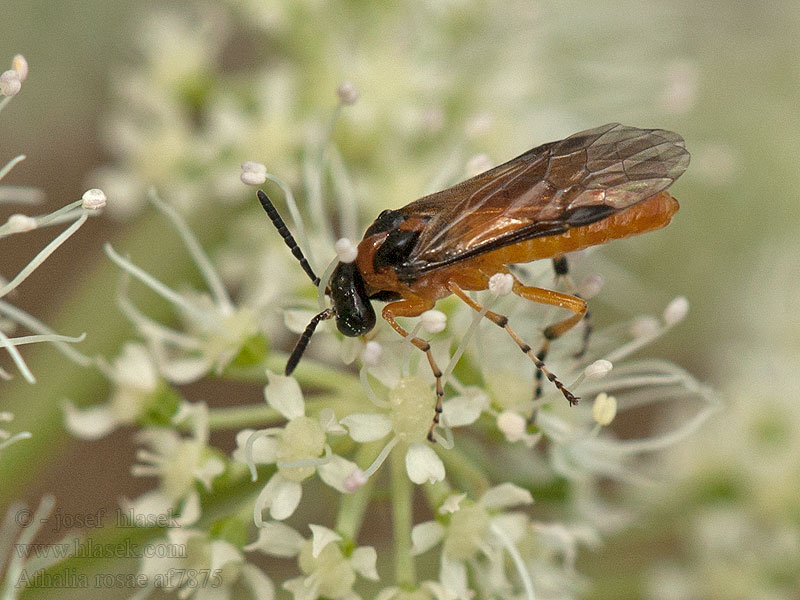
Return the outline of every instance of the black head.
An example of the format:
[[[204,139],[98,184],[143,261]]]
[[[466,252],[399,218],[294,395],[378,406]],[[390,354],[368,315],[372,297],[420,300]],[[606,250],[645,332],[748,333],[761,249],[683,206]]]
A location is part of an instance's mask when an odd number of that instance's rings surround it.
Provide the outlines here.
[[[364,334],[372,330],[376,322],[376,316],[366,291],[363,278],[355,263],[346,263],[340,262],[333,271],[328,286],[331,300],[335,314],[337,328],[343,334],[350,337],[356,337]]]
[[[334,270],[328,285],[328,291],[333,307],[324,309],[312,318],[297,343],[288,360],[285,371],[286,376],[291,374],[299,362],[316,328],[321,321],[335,317],[338,330],[346,336],[356,337],[372,330],[376,321],[376,317],[367,294],[363,278],[354,263],[340,263]],[[262,190],[258,190],[258,197],[264,209],[287,245],[316,287],[321,283],[269,198]],[[397,218],[392,211],[384,211],[382,225]]]

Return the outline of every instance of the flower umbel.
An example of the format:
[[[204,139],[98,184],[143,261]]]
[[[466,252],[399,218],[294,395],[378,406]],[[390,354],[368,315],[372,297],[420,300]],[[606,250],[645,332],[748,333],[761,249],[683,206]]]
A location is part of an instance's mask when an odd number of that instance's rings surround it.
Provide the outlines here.
[[[270,192],[316,274],[326,257],[347,262],[358,258],[355,243],[373,216],[490,167],[509,147],[569,129],[586,118],[584,105],[555,92],[546,39],[573,28],[557,10],[558,27],[530,36],[540,17],[526,2],[511,3],[501,15],[487,4],[418,2],[377,11],[370,3],[353,3],[346,12],[328,2],[205,2],[189,14],[158,14],[140,38],[144,66],[119,78],[119,109],[107,128],[115,164],[102,171],[120,218],[143,208],[144,190],[155,184],[169,202],[152,201],[174,226],[205,281],[205,290],[185,291],[144,271],[145,254],[106,253],[125,272],[118,303],[144,343],[110,364],[111,395],[96,420],[86,423],[72,413],[71,428],[87,437],[101,435],[122,424],[147,425],[138,473],[159,476],[153,503],[191,523],[192,560],[144,569],[155,573],[171,566],[218,567],[241,571],[251,550],[299,561],[292,573],[285,564],[269,572],[277,587],[299,599],[336,598],[421,599],[571,597],[580,593],[574,555],[602,532],[617,530],[634,511],[608,490],[650,482],[642,456],[685,438],[707,417],[707,391],[685,372],[662,361],[629,361],[630,355],[679,323],[688,305],[677,301],[662,316],[595,331],[581,356],[582,326],[551,344],[546,365],[584,400],[571,409],[555,389],[534,399],[535,371],[502,330],[454,298],[441,298],[434,310],[402,327],[430,341],[435,362],[443,368],[444,405],[434,445],[427,441],[436,397],[427,358],[382,321],[366,336],[343,340],[330,322],[322,323],[293,379],[278,375],[291,343],[281,318],[327,308],[324,284],[315,292],[260,210],[243,182]],[[557,311],[526,304],[513,294],[513,279],[500,275],[472,299],[509,317],[519,335],[535,350],[547,326],[565,317]],[[665,429],[617,437],[619,418],[628,410],[677,399],[694,401],[702,408]],[[151,407],[165,396],[193,395],[203,377],[213,379],[207,417],[193,416],[191,433],[166,410],[151,424]],[[526,285],[554,287],[589,297],[600,292],[602,278],[591,275],[573,289],[550,279],[545,261],[514,271]],[[131,276],[167,301],[177,317],[167,324],[148,317],[126,295]],[[659,77],[634,86],[615,86],[619,104],[642,107]],[[457,31],[491,32],[526,40],[509,54],[493,35],[472,35],[460,41]],[[216,240],[207,255],[188,228],[201,221]],[[231,458],[209,446],[209,431],[229,442],[235,431],[237,447]],[[630,44],[618,24],[607,23],[616,54]],[[264,385],[265,403],[244,404],[245,392]],[[605,50],[593,45],[582,62],[592,71]],[[261,43],[267,60],[250,60],[247,46]],[[183,586],[181,596],[214,597],[213,592]],[[412,554],[412,541],[422,543],[429,533],[427,556]],[[11,227],[22,232],[33,223],[18,216]],[[428,60],[432,56],[447,57],[460,68]],[[382,540],[374,549],[358,545],[368,538]],[[340,31],[359,31],[357,46]],[[646,72],[667,73],[658,59]],[[248,31],[248,44],[240,45],[237,31]],[[260,586],[261,597],[272,598],[271,586]],[[422,569],[438,563],[438,576]],[[389,43],[394,52],[372,52]],[[228,587],[217,595],[237,597]]]
[[[208,420],[207,409],[203,403],[192,405],[184,404],[172,420],[177,424],[188,421],[192,429],[191,437],[183,437],[174,431],[162,428],[145,430],[139,433],[139,440],[150,448],[147,450],[141,449],[137,455],[142,464],[132,466],[132,473],[137,476],[159,476],[159,487],[125,503],[125,509],[135,517],[140,516],[164,515],[177,525],[191,525],[199,519],[201,510],[197,482],[210,491],[214,479],[224,471],[225,463],[208,445]],[[174,517],[178,511],[180,516]]]
[[[356,469],[355,464],[333,453],[327,442],[327,435],[344,433],[329,409],[324,409],[317,419],[306,416],[302,394],[296,380],[275,374],[268,371],[267,375],[269,382],[265,389],[266,402],[288,420],[285,426],[256,431],[244,430],[237,434],[237,449],[232,457],[249,465],[253,480],[257,480],[256,464],[276,465],[277,469],[264,487],[254,505],[254,518],[257,525],[263,524],[262,515],[267,509],[273,519],[282,520],[292,515],[300,502],[302,495],[302,482],[317,473],[326,484],[345,493],[345,481]]]
[[[251,307],[245,306],[236,307],[231,300],[219,275],[182,218],[177,212],[162,201],[152,191],[150,200],[172,223],[195,262],[209,288],[209,293],[190,292],[181,294],[169,288],[106,245],[106,253],[126,274],[119,300],[120,308],[138,329],[140,334],[147,340],[164,377],[175,384],[194,382],[212,370],[219,374],[239,353],[245,344],[259,333],[257,315]],[[185,331],[177,331],[155,322],[141,313],[128,299],[126,294],[127,276],[133,276],[174,306],[185,325]]]

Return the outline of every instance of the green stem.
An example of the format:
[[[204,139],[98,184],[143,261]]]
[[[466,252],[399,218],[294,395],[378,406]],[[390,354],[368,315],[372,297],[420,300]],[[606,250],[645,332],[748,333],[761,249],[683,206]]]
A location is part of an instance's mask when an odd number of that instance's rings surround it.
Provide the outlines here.
[[[240,429],[253,426],[262,427],[285,419],[279,412],[265,404],[256,405],[236,407],[217,408],[209,409],[209,417],[208,421],[210,431],[232,429]]]
[[[209,428],[213,431],[217,430],[240,429],[248,427],[261,427],[285,421],[285,417],[276,410],[265,404],[252,405],[209,409]],[[334,414],[340,416],[363,410],[363,405],[352,400],[334,395],[325,394],[308,398],[306,414],[312,416],[318,413],[318,408],[330,408],[334,410]]]
[[[404,448],[400,445],[390,454],[391,466],[391,495],[393,526],[393,540],[395,560],[395,577],[397,585],[404,587],[414,587],[416,583],[416,576],[410,535],[413,524],[413,486],[406,473]]]
[[[303,359],[293,375],[303,387],[317,388],[339,393],[351,393],[356,387],[360,388],[360,383],[357,375],[346,370],[336,368],[308,359]],[[288,357],[285,353],[271,352],[266,360],[266,364],[246,367],[232,366],[226,369],[221,378],[249,383],[263,384],[267,382],[265,370],[268,369],[276,373],[283,373],[285,368]]]

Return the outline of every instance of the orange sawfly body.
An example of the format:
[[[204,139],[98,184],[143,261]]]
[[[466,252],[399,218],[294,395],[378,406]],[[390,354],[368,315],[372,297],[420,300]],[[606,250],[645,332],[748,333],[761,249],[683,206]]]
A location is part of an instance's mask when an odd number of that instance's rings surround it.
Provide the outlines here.
[[[681,136],[670,131],[639,129],[611,123],[533,149],[512,160],[443,191],[426,196],[400,209],[383,211],[364,233],[354,262],[337,264],[326,289],[333,305],[315,316],[301,337],[287,364],[287,375],[296,367],[319,321],[335,317],[338,330],[349,337],[367,334],[376,323],[372,300],[386,301],[381,316],[402,336],[409,337],[394,317],[415,317],[434,307],[436,301],[453,293],[477,311],[484,309],[465,292],[487,289],[492,275],[510,272],[507,266],[545,258],[561,259],[566,253],[664,227],[678,208],[678,202],[665,190],[686,170],[690,159]],[[487,310],[485,316],[505,330],[536,365],[538,377],[546,376],[572,404],[578,400],[543,363],[549,343],[577,324],[587,312],[586,303],[575,295],[524,285],[514,277],[512,291],[526,300],[566,308],[572,315],[544,329],[545,345],[536,353],[516,335],[505,316]],[[317,286],[319,282],[266,195],[259,190],[260,201],[293,253]],[[429,439],[441,413],[442,375],[425,340],[412,336],[409,341],[425,352],[436,379],[436,412]]]

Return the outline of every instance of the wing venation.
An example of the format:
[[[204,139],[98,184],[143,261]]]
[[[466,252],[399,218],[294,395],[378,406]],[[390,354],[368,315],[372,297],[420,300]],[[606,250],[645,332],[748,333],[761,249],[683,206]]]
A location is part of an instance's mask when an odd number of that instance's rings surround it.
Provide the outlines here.
[[[669,187],[689,166],[689,154],[680,135],[666,130],[635,128],[612,123],[537,147],[501,165],[445,190],[422,198],[399,210],[404,214],[429,217],[402,269],[411,278],[426,271],[467,258],[481,248],[497,248],[534,237],[551,235],[599,220],[653,196]]]

